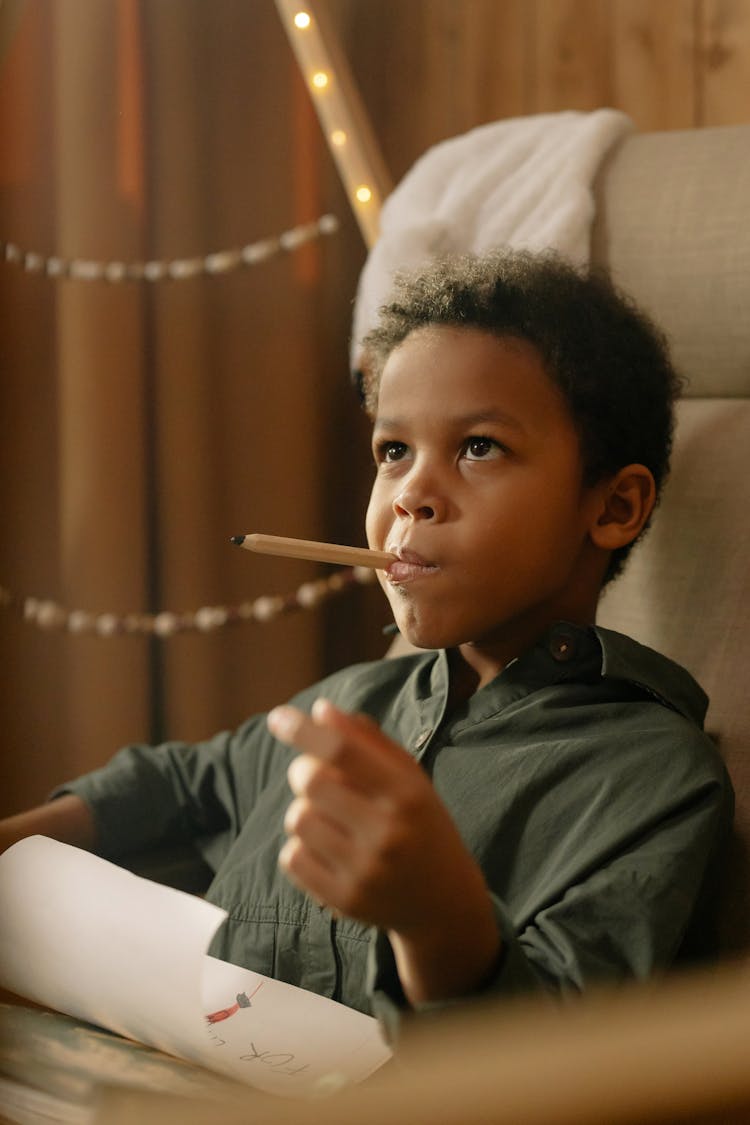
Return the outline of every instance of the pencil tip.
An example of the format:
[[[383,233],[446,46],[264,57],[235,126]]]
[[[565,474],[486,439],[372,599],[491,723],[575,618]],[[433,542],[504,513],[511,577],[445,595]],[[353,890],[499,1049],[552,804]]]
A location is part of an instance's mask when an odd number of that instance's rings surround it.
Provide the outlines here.
[[[245,539],[245,535],[236,535],[231,537],[230,542],[236,545],[242,545]]]

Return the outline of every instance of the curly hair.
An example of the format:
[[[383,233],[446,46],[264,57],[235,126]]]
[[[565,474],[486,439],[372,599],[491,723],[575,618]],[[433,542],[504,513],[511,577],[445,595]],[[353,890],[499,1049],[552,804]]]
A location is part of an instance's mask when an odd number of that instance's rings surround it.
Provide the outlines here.
[[[421,270],[396,275],[390,301],[380,308],[378,324],[363,338],[364,361],[360,386],[368,414],[375,414],[380,378],[389,354],[417,328],[438,325],[481,329],[497,336],[523,339],[535,348],[548,375],[561,390],[579,435],[585,484],[592,485],[631,463],[644,464],[653,474],[658,499],[669,470],[674,424],[674,404],[683,382],[673,367],[664,335],[630,297],[618,290],[604,271],[574,267],[556,254],[501,250],[479,256],[465,255],[435,260]],[[614,551],[605,578],[605,584],[620,572],[633,543]]]

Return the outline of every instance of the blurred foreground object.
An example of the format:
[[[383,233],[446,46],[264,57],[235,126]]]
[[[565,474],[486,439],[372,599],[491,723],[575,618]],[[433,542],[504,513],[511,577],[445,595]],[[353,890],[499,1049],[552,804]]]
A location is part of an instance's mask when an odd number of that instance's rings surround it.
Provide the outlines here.
[[[471,1007],[439,1020],[419,1022],[401,1046],[396,1060],[362,1086],[310,1104],[271,1102],[240,1104],[233,1098],[217,1103],[113,1090],[102,1092],[94,1119],[96,1125],[129,1125],[153,1121],[165,1125],[198,1125],[219,1115],[223,1125],[242,1125],[262,1110],[263,1125],[352,1125],[569,1125],[647,1125],[669,1122],[740,1122],[750,1120],[750,1068],[746,1051],[750,1026],[750,969],[741,963],[713,973],[675,978],[664,984],[621,988],[557,1007],[539,1001]]]

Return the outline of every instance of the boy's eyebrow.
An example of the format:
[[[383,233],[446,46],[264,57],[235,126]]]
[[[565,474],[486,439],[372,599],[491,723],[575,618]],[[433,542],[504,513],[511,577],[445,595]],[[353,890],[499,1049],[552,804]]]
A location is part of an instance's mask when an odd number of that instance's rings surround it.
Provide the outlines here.
[[[448,420],[460,428],[471,428],[486,423],[495,423],[510,427],[522,433],[526,433],[526,426],[517,418],[500,410],[491,408],[484,410],[472,412],[465,415],[457,415]],[[404,421],[397,417],[376,417],[373,426],[374,431],[385,429],[398,430],[405,425]]]

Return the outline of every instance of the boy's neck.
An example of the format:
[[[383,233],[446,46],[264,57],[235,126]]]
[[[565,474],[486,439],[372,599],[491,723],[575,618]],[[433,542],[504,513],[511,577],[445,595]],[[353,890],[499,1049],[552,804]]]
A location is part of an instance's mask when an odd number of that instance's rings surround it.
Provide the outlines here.
[[[545,629],[539,629],[526,638],[515,637],[515,645],[466,643],[448,650],[449,671],[450,675],[448,705],[451,710],[467,701],[475,693],[495,679],[511,661],[517,658],[533,646],[544,633]],[[595,623],[595,609],[591,612],[566,615],[550,622],[547,627],[551,627],[560,619],[584,627]]]
[[[459,649],[450,649],[447,653],[449,669],[449,681],[447,707],[448,714],[453,712],[470,698],[480,687],[480,675],[464,658]]]

